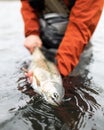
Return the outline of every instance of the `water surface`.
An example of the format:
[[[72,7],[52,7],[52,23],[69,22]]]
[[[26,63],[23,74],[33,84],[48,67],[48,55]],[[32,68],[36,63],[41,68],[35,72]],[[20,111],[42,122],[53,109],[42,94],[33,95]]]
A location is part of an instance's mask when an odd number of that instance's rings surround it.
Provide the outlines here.
[[[24,64],[25,61],[28,61],[30,55],[23,45],[24,38],[23,31],[23,23],[22,18],[20,12],[20,7],[21,5],[19,1],[0,1],[0,60],[0,130],[60,130],[104,130],[104,66],[104,35],[103,37],[104,31],[104,11],[99,23],[95,32],[90,42],[91,42],[90,46],[84,52],[81,58],[80,63],[76,69],[71,76],[64,79],[64,86],[66,89],[66,93],[65,98],[70,100],[66,100],[61,106],[56,108],[50,105],[45,102],[38,96],[34,96],[34,98],[31,102],[27,103],[30,99],[30,90],[26,93],[22,93],[18,89],[18,85],[17,80],[23,75],[20,69]]]

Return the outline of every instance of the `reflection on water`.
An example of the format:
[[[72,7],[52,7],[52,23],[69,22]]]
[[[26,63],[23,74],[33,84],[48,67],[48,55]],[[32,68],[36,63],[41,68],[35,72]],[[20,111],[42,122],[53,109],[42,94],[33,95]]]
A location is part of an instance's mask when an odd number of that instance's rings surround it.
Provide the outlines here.
[[[104,60],[103,56],[104,50],[103,52],[104,44],[103,44],[104,38],[99,33],[99,27],[97,31],[96,29],[95,38],[94,35],[91,41],[92,45],[85,50],[81,58],[80,63],[76,69],[73,72],[70,77],[67,77],[63,79],[64,86],[66,90],[65,98],[61,106],[57,107],[54,107],[48,104],[39,96],[35,94],[31,88],[23,93],[18,90],[18,86],[17,81],[23,75],[20,69],[24,64],[24,62],[28,60],[30,56],[27,50],[22,45],[24,39],[23,34],[23,24],[21,16],[19,11],[20,7],[20,2],[18,1],[6,2],[8,1],[0,1],[0,31],[1,29],[0,36],[0,130],[59,130],[104,130],[104,92],[103,79],[104,75],[103,70],[103,66]],[[101,23],[100,27],[103,26]],[[5,9],[4,7],[5,4]]]
[[[38,130],[36,129],[43,130],[68,130],[72,129],[75,130],[79,129],[81,130],[86,129],[84,130],[93,129],[103,129],[103,124],[102,119],[104,119],[104,111],[100,104],[96,101],[96,97],[99,96],[99,93],[91,88],[91,84],[89,80],[81,77],[68,77],[64,79],[64,85],[66,88],[66,94],[65,98],[68,99],[66,98],[70,97],[70,99],[63,102],[61,106],[57,107],[54,107],[48,104],[44,101],[43,101],[41,97],[37,96],[35,96],[34,100],[26,105],[25,107],[21,108],[17,111],[16,112],[14,117],[7,121],[1,124],[1,130],[9,129],[12,130],[17,130],[22,128],[22,130],[27,130],[31,129]],[[89,86],[90,84],[90,88]]]

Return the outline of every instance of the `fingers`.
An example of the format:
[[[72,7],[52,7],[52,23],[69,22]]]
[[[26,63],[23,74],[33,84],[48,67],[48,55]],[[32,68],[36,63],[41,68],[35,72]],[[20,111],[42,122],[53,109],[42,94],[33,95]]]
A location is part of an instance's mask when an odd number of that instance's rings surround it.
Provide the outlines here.
[[[33,79],[33,72],[31,71],[27,72],[26,71],[25,75],[29,80],[30,83],[32,83]]]
[[[36,47],[40,47],[41,49],[42,45],[42,42],[39,36],[35,35],[31,35],[27,37],[24,42],[24,46],[28,49],[31,54],[32,54],[34,50]]]
[[[32,83],[33,79],[33,72],[31,71],[26,70],[28,69],[22,68],[21,69],[24,73],[27,78],[28,78],[30,83]]]
[[[32,54],[34,50],[38,45],[36,44],[32,44],[34,45],[30,45],[29,47],[25,47],[29,50],[29,52]]]

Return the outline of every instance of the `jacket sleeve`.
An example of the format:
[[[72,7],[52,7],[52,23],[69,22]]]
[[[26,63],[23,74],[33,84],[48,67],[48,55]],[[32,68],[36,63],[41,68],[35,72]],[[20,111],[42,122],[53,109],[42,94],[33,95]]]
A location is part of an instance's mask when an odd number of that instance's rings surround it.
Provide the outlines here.
[[[103,0],[76,0],[76,1],[71,11],[71,12],[68,25],[64,36],[62,41],[58,49],[56,57],[57,63],[58,68],[61,74],[65,76],[67,76],[73,69],[78,63],[79,61],[80,55],[83,50],[85,46],[89,41],[96,27],[100,17],[102,11],[103,5]]]
[[[39,35],[39,31],[40,33],[39,29],[40,30],[38,18],[37,11],[31,7],[29,3],[28,4],[28,0],[21,0],[22,5],[21,9],[22,17],[23,15],[24,24],[25,28],[24,26],[25,30],[25,36],[31,35],[32,34]]]

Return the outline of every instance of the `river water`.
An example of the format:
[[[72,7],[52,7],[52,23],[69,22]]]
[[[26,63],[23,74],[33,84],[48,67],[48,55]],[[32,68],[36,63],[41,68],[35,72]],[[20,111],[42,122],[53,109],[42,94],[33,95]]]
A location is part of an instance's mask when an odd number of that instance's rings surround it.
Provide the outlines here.
[[[0,130],[59,130],[104,130],[104,71],[104,21],[104,11],[94,34],[92,37],[89,46],[84,52],[81,57],[80,63],[76,69],[75,69],[70,77],[66,77],[63,82],[66,89],[66,99],[70,99],[65,101],[61,106],[56,108],[49,105],[43,101],[39,96],[35,96],[31,102],[27,103],[30,99],[30,95],[22,92],[18,90],[18,83],[17,81],[22,75],[20,68],[26,63],[24,62],[29,60],[30,55],[28,51],[24,48],[23,43],[24,39],[23,24],[22,18],[20,12],[20,7],[21,5],[19,1],[0,1]]]

